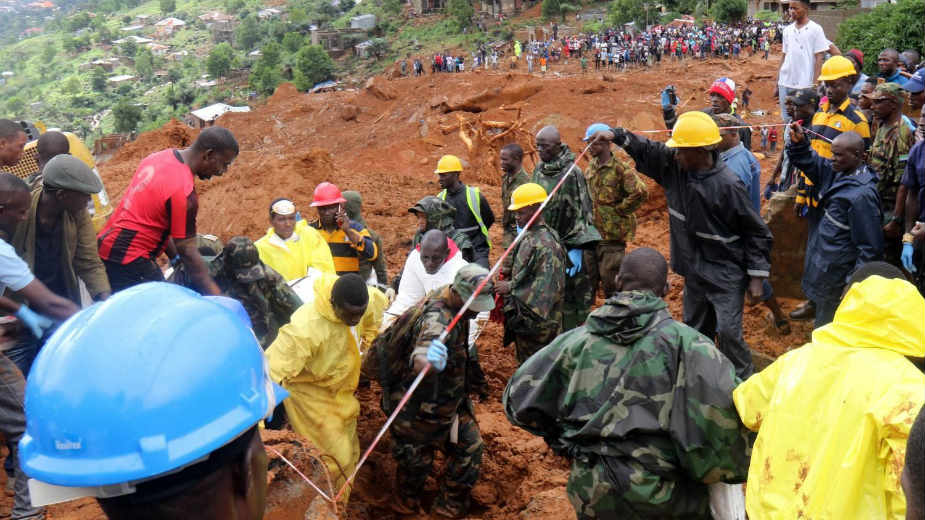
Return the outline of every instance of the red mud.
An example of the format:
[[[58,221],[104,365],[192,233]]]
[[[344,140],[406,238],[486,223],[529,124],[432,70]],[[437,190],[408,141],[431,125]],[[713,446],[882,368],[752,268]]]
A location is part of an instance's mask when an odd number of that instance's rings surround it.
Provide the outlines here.
[[[716,77],[731,76],[741,87],[747,82],[753,91],[752,109],[765,109],[767,116],[748,118],[749,123],[780,122],[772,91],[779,55],[768,61],[757,59],[669,62],[651,70],[628,73],[579,73],[577,62],[553,65],[554,74],[528,76],[524,70],[431,75],[394,79],[376,78],[375,88],[310,95],[283,84],[265,104],[248,113],[225,114],[218,123],[231,129],[239,140],[242,153],[223,177],[196,184],[200,195],[199,229],[225,238],[242,233],[256,239],[267,230],[267,206],[277,196],[291,196],[305,216],[314,216],[309,204],[314,186],[325,180],[362,193],[367,222],[383,236],[390,274],[400,271],[415,222],[406,209],[421,197],[439,191],[433,170],[439,156],[449,153],[459,155],[468,166],[462,181],[479,180],[496,213],[502,208],[498,187],[500,176],[496,158],[481,156],[487,148],[465,145],[458,130],[459,120],[509,122],[520,112],[523,131],[520,142],[529,152],[533,147],[529,137],[545,125],[556,125],[572,151],[581,152],[584,127],[597,120],[635,130],[663,129],[658,93],[669,82],[677,87],[684,111],[707,106],[706,88]],[[500,395],[515,366],[512,352],[500,346],[501,330],[492,323],[479,340],[481,361],[489,379],[490,397],[475,407],[485,445],[481,478],[473,491],[472,518],[488,519],[527,518],[574,518],[564,491],[568,470],[566,461],[552,454],[541,439],[509,425],[501,408]],[[175,121],[128,144],[100,168],[110,193],[117,201],[141,158],[166,147],[188,145],[196,132]],[[346,518],[398,518],[385,508],[394,470],[387,436],[361,472]],[[808,340],[809,324],[795,324],[792,335],[782,338],[770,334],[765,319],[767,310],[760,306],[745,309],[746,338],[756,350],[775,356]],[[629,247],[652,246],[668,256],[668,224],[662,191],[650,182],[650,200],[640,212],[636,241]],[[305,490],[290,469],[278,468],[270,497],[288,496],[292,509],[272,508],[267,518],[301,520],[300,506]],[[365,448],[384,421],[375,384],[358,392],[363,405],[359,422],[360,445]],[[84,501],[52,508],[49,517],[54,520],[99,519],[95,506]],[[672,274],[669,308],[680,319],[682,279]],[[766,181],[777,156],[761,161]],[[430,482],[426,504],[436,492],[436,483]],[[785,312],[797,302],[784,300]],[[501,243],[497,225],[492,237]],[[310,467],[303,456],[300,467]]]

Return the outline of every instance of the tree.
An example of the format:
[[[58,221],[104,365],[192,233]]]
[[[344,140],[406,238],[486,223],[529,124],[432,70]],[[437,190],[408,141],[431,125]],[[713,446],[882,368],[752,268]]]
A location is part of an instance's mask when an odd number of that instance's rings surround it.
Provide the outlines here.
[[[294,7],[290,10],[288,19],[294,26],[299,27],[305,24],[308,20],[308,16],[304,8],[298,7]]]
[[[314,85],[320,82],[333,78],[334,64],[327,52],[320,45],[306,45],[297,53],[294,71],[294,76],[296,87],[300,90],[304,91],[309,89]]]
[[[268,95],[273,93],[277,85],[282,81],[282,77],[279,71],[279,69],[261,61],[258,61],[249,77],[249,84],[253,89],[262,94]]]
[[[206,71],[214,78],[223,77],[229,73],[232,67],[234,56],[234,51],[227,42],[223,42],[213,48],[209,54],[206,63]]]
[[[721,22],[727,23],[737,21],[743,18],[747,12],[747,5],[746,0],[716,0],[713,4],[712,11],[714,18]]]
[[[14,116],[14,117],[22,115],[24,110],[26,106],[25,102],[18,96],[13,96],[7,100],[6,105],[7,112]]]
[[[115,131],[121,133],[133,132],[136,128],[138,123],[142,117],[142,111],[140,107],[130,103],[125,100],[121,100],[115,106],[112,111],[115,121]]]
[[[378,61],[384,55],[388,52],[388,45],[386,40],[382,38],[373,38],[371,41],[370,39],[371,45],[368,51],[375,56]]]
[[[75,95],[79,93],[82,89],[81,83],[79,79],[75,76],[71,76],[61,84],[61,88],[62,92],[71,95]]]
[[[62,48],[65,52],[72,53],[76,53],[79,47],[79,43],[77,39],[68,34],[66,34],[61,37],[61,42]]]
[[[454,18],[459,28],[462,29],[471,25],[474,9],[468,0],[448,0],[446,7],[447,14]],[[544,0],[544,6],[546,1],[559,1],[557,0]]]
[[[626,23],[632,22],[636,22],[641,25],[645,24],[646,15],[645,6],[637,0],[613,0],[608,6],[608,11],[607,22],[612,26],[621,26]]]
[[[258,61],[259,62],[272,68],[276,68],[279,66],[281,59],[281,46],[275,42],[271,41],[262,47],[261,52],[261,56]]]
[[[96,34],[96,41],[99,43],[107,43],[111,41],[112,37],[112,33],[108,26],[102,25],[98,30]]]
[[[159,6],[161,12],[166,14],[175,11],[176,7],[176,0],[159,0]]]
[[[341,0],[339,5],[343,13],[351,10],[356,4],[355,0]]]
[[[245,50],[252,49],[260,39],[260,31],[258,22],[256,17],[252,13],[244,19],[237,29],[235,36],[235,41],[239,47]]]
[[[106,91],[106,85],[107,81],[106,74],[105,70],[101,67],[94,67],[91,73],[91,88],[96,91],[101,92]]]
[[[561,14],[560,0],[543,0],[541,10],[542,14],[545,19],[551,19]]]
[[[51,63],[54,59],[57,53],[57,48],[53,41],[48,41],[43,48],[41,58],[43,63]]]
[[[137,43],[133,39],[129,38],[124,41],[121,45],[121,50],[124,56],[135,56],[137,52]]]
[[[568,14],[577,12],[581,10],[581,4],[577,4],[561,2],[560,5],[560,11],[561,19],[564,23]]]
[[[284,37],[282,43],[282,47],[289,53],[294,53],[298,51],[302,46],[305,42],[305,37],[299,33],[295,32],[288,32]]]
[[[235,13],[244,7],[246,4],[245,0],[225,0],[225,8],[228,13]]]
[[[138,49],[135,59],[135,68],[140,77],[144,79],[149,79],[153,76],[154,63],[154,59],[153,55],[149,49],[144,47]]]
[[[403,2],[400,0],[382,0],[382,6],[386,13],[394,15],[399,14],[401,11]]]
[[[866,56],[872,56],[872,59],[865,59],[865,72],[872,75],[877,73],[876,57],[883,49],[894,48],[899,50],[920,48],[925,36],[925,26],[921,23],[925,16],[925,0],[899,0],[896,4],[882,4],[868,12],[851,17],[839,24],[836,42],[839,47],[846,49],[853,47],[860,49]]]

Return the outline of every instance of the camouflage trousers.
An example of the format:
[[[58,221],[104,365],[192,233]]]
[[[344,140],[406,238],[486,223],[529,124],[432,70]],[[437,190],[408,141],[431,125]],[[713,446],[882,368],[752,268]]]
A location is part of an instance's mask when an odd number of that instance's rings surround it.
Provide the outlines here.
[[[566,276],[565,291],[562,307],[563,315],[563,323],[562,332],[566,332],[583,324],[590,312],[594,297],[589,274],[589,266],[583,265],[581,270],[572,277]]]
[[[596,295],[598,287],[602,288],[605,300],[616,292],[615,279],[625,254],[626,245],[623,241],[609,240],[599,242],[595,250],[588,250],[584,252],[584,260],[589,267],[589,273],[592,290],[592,296]]]
[[[521,364],[531,356],[551,342],[554,337],[548,341],[539,339],[535,337],[529,336],[516,335],[514,340],[515,344],[515,353],[518,364]]]
[[[390,428],[392,436],[392,453],[397,463],[396,474],[396,490],[400,495],[411,498],[419,498],[425,483],[432,470],[435,450],[440,449],[446,456],[446,465],[439,493],[435,503],[453,510],[464,511],[468,510],[470,491],[479,477],[483,449],[483,445],[478,425],[468,406],[462,406],[458,413],[457,443],[451,443],[451,425],[427,423],[420,421],[402,421],[400,416]]]
[[[572,461],[566,492],[579,520],[690,519],[710,520],[708,489],[704,484],[692,481],[669,481],[646,471],[638,464],[626,464],[618,458],[582,453]]]

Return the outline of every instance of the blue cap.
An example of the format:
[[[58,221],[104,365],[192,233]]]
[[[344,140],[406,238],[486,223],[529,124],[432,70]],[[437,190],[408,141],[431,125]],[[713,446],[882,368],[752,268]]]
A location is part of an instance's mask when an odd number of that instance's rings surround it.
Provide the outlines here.
[[[925,90],[925,67],[924,67],[917,70],[912,77],[908,78],[903,86],[903,88],[911,93],[918,93]]]
[[[603,123],[594,123],[587,128],[583,141],[588,142],[594,134],[600,131],[610,131],[610,126]]]

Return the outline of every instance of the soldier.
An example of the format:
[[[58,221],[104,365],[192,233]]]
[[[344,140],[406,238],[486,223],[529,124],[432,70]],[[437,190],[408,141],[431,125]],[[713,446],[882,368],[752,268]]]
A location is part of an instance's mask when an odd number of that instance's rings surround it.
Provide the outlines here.
[[[476,264],[469,264],[459,270],[452,284],[435,291],[415,308],[408,311],[392,326],[402,328],[404,332],[395,334],[400,341],[392,345],[377,345],[367,358],[373,360],[380,353],[395,352],[396,366],[380,371],[383,390],[382,408],[386,414],[390,414],[417,374],[430,362],[437,373],[431,372],[411,397],[389,429],[393,440],[392,453],[397,462],[394,509],[403,514],[416,514],[420,508],[420,497],[432,468],[435,448],[446,454],[446,465],[439,491],[431,510],[432,514],[453,518],[463,518],[468,510],[471,490],[479,475],[483,446],[471,401],[468,397],[468,320],[478,312],[486,312],[494,308],[491,282],[487,283],[463,317],[442,343],[437,339],[484,278],[488,275],[488,270]]]
[[[554,339],[561,328],[562,318],[561,306],[565,284],[565,253],[560,244],[558,236],[544,222],[543,215],[540,213],[510,255],[513,259],[511,277],[495,283],[496,293],[503,297],[505,322],[504,345],[514,341],[517,361],[521,364],[534,353]],[[536,183],[526,183],[514,190],[508,209],[515,212],[517,228],[524,228],[547,196],[545,190]]]
[[[597,292],[598,282],[602,284],[605,298],[610,297],[615,290],[614,280],[624,255],[627,242],[634,239],[636,224],[635,212],[648,198],[647,186],[627,162],[613,154],[610,141],[604,139],[597,133],[609,130],[607,124],[595,123],[586,129],[585,142],[595,139],[588,150],[592,156],[586,175],[593,207],[594,223],[602,238],[595,250],[587,252],[596,268],[590,271],[593,294]]]
[[[412,249],[420,244],[424,234],[430,229],[438,229],[444,232],[455,244],[462,254],[463,258],[468,262],[473,261],[474,256],[472,242],[466,234],[456,229],[455,224],[455,217],[456,209],[446,201],[434,196],[425,196],[407,211],[418,217],[418,225],[412,240]]]
[[[291,315],[302,305],[302,301],[279,274],[260,260],[258,251],[253,241],[246,237],[238,236],[232,238],[224,247],[219,257],[209,263],[211,274],[223,293],[239,301],[247,311],[255,334],[262,348],[266,349],[275,340],[280,327],[289,323]]]
[[[909,153],[914,143],[914,130],[902,121],[902,108],[906,99],[905,91],[895,83],[884,83],[877,86],[871,94],[866,96],[871,102],[874,115],[878,122],[878,128],[868,155],[868,165],[878,177],[877,188],[880,198],[884,239],[884,260],[898,267],[902,267],[900,258],[902,246],[903,220],[907,190],[901,183]]]
[[[378,233],[368,227],[362,213],[362,198],[360,192],[349,190],[342,193],[343,197],[347,200],[345,207],[348,217],[351,221],[359,223],[369,231],[379,253],[375,260],[371,262],[364,257],[360,257],[360,265],[359,274],[367,283],[378,284],[384,286],[388,285],[387,267],[381,237]],[[376,274],[373,278],[373,270]]]
[[[530,182],[530,176],[523,167],[523,148],[514,142],[503,147],[500,152],[500,164],[502,171],[501,199],[503,203],[510,200],[512,194],[520,185]],[[502,214],[503,244],[506,249],[511,244],[517,233],[514,213],[505,207]]]
[[[737,418],[731,395],[738,382],[732,363],[715,348],[709,339],[689,327],[673,320],[662,297],[668,292],[666,260],[655,250],[641,247],[625,256],[615,283],[618,292],[590,315],[585,325],[564,334],[526,361],[513,375],[503,395],[503,406],[511,423],[545,439],[552,450],[571,459],[571,469],[566,491],[579,520],[652,517],[709,518],[708,484],[744,481],[748,468],[746,432]]]
[[[581,324],[588,315],[594,296],[587,267],[582,265],[583,250],[595,248],[601,236],[592,223],[592,210],[590,197],[585,179],[580,169],[576,165],[573,172],[546,206],[544,216],[549,227],[557,233],[568,258],[567,276],[563,306],[563,330],[569,330]],[[536,134],[536,145],[541,161],[535,168],[531,180],[549,193],[574,163],[575,156],[563,142],[556,127],[546,126]]]

